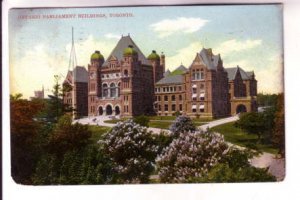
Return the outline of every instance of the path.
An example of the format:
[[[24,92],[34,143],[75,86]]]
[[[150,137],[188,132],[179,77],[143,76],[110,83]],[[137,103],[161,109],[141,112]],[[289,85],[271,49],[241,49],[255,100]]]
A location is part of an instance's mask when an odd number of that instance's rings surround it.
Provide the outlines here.
[[[264,168],[269,167],[269,172],[274,175],[277,179],[279,181],[284,179],[285,173],[285,163],[284,159],[277,159],[276,160],[275,155],[269,153],[263,152],[263,153],[256,157],[250,160],[251,165],[258,168]],[[73,121],[83,124],[96,125],[101,126],[114,127],[115,125],[116,124],[106,123],[103,121],[110,120],[112,119],[108,116],[97,116],[95,117],[91,117],[83,118]],[[238,115],[230,117],[221,119],[209,122],[205,124],[198,127],[204,130],[208,128],[210,128],[223,124],[236,121],[240,118],[239,117]],[[165,129],[155,128],[150,127],[147,129],[151,131],[156,134],[162,133],[160,132],[162,131],[169,131]]]

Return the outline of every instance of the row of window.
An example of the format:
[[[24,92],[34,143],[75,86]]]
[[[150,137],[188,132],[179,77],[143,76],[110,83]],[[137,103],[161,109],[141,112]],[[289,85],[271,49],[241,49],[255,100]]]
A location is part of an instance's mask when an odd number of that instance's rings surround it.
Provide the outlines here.
[[[195,113],[197,112],[197,105],[193,104],[195,105],[192,105],[192,112]],[[204,112],[204,106],[205,108],[204,104],[200,104],[199,109],[200,112]]]
[[[168,87],[159,87],[155,88],[155,92],[159,93],[162,92],[171,92],[182,91],[182,86],[170,86]]]
[[[171,97],[171,101],[176,101],[176,95],[172,95]],[[170,96],[165,95],[164,97],[164,101],[168,101],[169,97]],[[161,101],[161,96],[156,96],[156,101]],[[178,100],[181,101],[182,101],[182,95],[178,95]]]
[[[164,111],[169,111],[169,106],[170,105],[166,104],[164,106]],[[176,111],[176,106],[177,105],[173,104],[171,106],[171,111]],[[157,107],[158,111],[162,111],[162,108],[160,104],[156,105],[159,107]],[[182,111],[182,104],[179,104],[179,111]]]
[[[109,88],[107,83],[103,84],[102,89],[102,97],[119,97],[120,95],[120,82],[117,86],[115,83],[111,83]]]
[[[195,70],[195,68],[192,72],[192,80],[203,80],[205,78],[204,75],[203,69],[200,70],[198,69]]]

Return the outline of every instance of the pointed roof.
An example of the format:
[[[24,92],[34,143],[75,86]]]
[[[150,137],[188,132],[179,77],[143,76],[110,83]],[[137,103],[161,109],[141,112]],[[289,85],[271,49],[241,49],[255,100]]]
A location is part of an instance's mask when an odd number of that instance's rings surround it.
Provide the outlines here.
[[[116,58],[120,61],[123,57],[123,55],[124,49],[129,48],[127,47],[131,45],[136,52],[137,52],[139,59],[140,60],[142,64],[147,65],[151,65],[150,63],[145,56],[141,51],[137,45],[134,42],[129,35],[127,36],[122,36],[121,38],[114,49],[113,49],[111,53],[106,60],[103,65],[104,66],[106,66],[108,64],[108,60],[110,60],[111,56],[117,57]]]
[[[168,70],[164,72],[164,77],[165,77],[171,74],[170,70],[168,68]]]
[[[173,71],[172,71],[170,75],[182,75],[183,74],[188,70],[185,66],[181,64],[179,67],[178,67]]]
[[[182,75],[188,70],[185,66],[181,64],[180,66],[175,69],[175,70],[171,72],[168,70],[166,71],[164,75],[165,75],[164,78],[163,78],[156,83],[157,85],[168,84],[179,84],[183,83],[183,77]]]
[[[255,74],[254,73],[253,71],[249,72],[245,72],[241,67],[237,66],[238,67],[229,68],[225,68],[226,72],[227,70],[228,75],[228,79],[230,80],[234,80],[236,76],[237,71],[239,70],[242,78],[243,80],[247,80],[251,79],[251,75]]]
[[[74,70],[75,70],[75,82],[80,82],[87,83],[88,81],[88,73],[85,67],[80,66],[76,66]],[[70,84],[68,80],[68,76],[69,74],[72,78],[73,74],[73,71],[68,71],[67,77],[66,76],[65,82],[69,83]]]
[[[216,70],[219,62],[221,59],[220,54],[216,55],[213,54],[211,48],[205,49],[206,48],[202,48],[202,50],[198,53],[197,54],[195,59],[197,59],[198,58],[202,63],[206,65],[208,69],[212,69]]]

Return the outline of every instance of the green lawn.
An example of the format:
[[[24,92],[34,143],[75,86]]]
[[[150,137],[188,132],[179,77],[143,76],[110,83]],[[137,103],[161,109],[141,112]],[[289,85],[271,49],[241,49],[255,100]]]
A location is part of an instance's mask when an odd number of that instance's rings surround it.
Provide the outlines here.
[[[89,125],[89,129],[92,133],[91,140],[96,143],[101,137],[102,135],[111,129],[110,127],[98,126],[93,125]]]
[[[149,123],[149,127],[158,128],[165,129],[169,129],[169,127],[172,123],[173,122],[165,121],[150,121]]]
[[[259,144],[257,144],[257,140],[258,140],[256,135],[248,134],[239,128],[238,128],[234,126],[234,122],[230,122],[222,125],[211,128],[212,131],[218,132],[224,135],[225,140],[229,142],[240,146],[247,147],[253,149],[257,148],[257,150],[275,154],[279,151],[271,145]]]

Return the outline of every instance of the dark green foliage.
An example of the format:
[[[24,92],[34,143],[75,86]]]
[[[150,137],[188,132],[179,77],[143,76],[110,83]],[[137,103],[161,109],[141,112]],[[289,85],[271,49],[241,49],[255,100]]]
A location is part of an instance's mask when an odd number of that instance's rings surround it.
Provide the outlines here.
[[[49,148],[51,152],[59,154],[63,154],[65,152],[69,150],[78,149],[85,147],[88,143],[91,136],[91,132],[88,127],[87,125],[82,125],[77,123],[73,124],[72,125],[72,121],[71,116],[67,115],[63,115],[59,120],[50,138]]]
[[[39,155],[40,149],[39,141],[37,139],[39,132],[42,132],[42,125],[39,121],[35,120],[37,114],[39,110],[43,108],[43,104],[38,102],[34,102],[23,99],[21,93],[11,97],[10,103],[11,113],[11,129],[10,133],[11,137],[11,173],[13,178],[17,183],[26,184],[31,184],[30,176],[33,172]]]
[[[275,114],[274,124],[275,122],[274,133],[272,139],[274,145],[279,148],[279,152],[282,157],[285,157],[285,125],[284,106],[284,96],[281,92],[281,94],[279,94],[277,106],[277,110]]]
[[[239,127],[245,131],[250,134],[254,134],[258,136],[258,138],[259,142],[263,134],[266,130],[266,126],[264,116],[262,113],[250,112],[252,113],[245,113],[241,115],[239,120],[236,122],[236,126]]]
[[[178,111],[177,111],[173,113],[174,114],[172,115],[177,117],[181,115],[182,114]]]
[[[258,93],[257,98],[257,102],[259,107],[263,107],[268,106],[273,107],[271,106],[275,107],[277,103],[278,95],[276,94],[268,94]]]
[[[160,132],[162,133],[153,135],[155,144],[158,148],[157,154],[160,154],[164,148],[168,147],[170,143],[171,143],[173,139],[169,134],[165,132]]]
[[[133,119],[134,122],[140,125],[145,127],[149,127],[149,121],[150,121],[149,117],[142,115],[138,116]]]
[[[114,180],[113,175],[112,168],[110,165],[110,161],[105,155],[100,152],[96,146],[89,146],[79,150],[71,150],[66,152],[61,158],[53,154],[45,154],[42,158],[37,165],[35,173],[33,177],[33,183],[37,185],[66,184],[66,185],[73,184],[104,184],[113,183]]]
[[[190,182],[218,182],[216,183],[225,182],[263,182],[276,181],[275,177],[268,173],[268,169],[260,168],[256,168],[251,166],[248,160],[253,156],[252,152],[235,149],[231,149],[222,159],[219,164],[215,165],[205,176],[197,179],[191,179]]]

